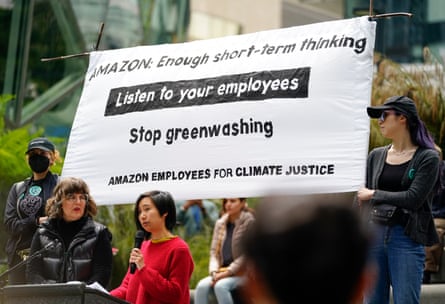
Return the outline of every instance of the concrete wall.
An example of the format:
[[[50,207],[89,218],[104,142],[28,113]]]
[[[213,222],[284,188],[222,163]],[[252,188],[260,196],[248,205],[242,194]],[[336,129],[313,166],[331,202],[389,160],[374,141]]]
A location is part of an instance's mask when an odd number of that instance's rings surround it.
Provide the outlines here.
[[[320,1],[306,0],[226,0],[222,1],[212,0],[191,0],[192,21],[189,32],[192,39],[204,39],[242,33],[250,33],[259,31],[326,21],[342,19],[343,17],[344,5],[343,0],[324,0]],[[231,27],[236,24],[240,30],[236,33]]]
[[[193,24],[193,13],[197,12],[201,14],[205,14],[226,20],[240,25],[243,33],[250,33],[264,30],[281,28],[282,22],[281,24],[282,17],[282,0],[226,0],[222,1],[214,0],[191,0],[192,22]]]

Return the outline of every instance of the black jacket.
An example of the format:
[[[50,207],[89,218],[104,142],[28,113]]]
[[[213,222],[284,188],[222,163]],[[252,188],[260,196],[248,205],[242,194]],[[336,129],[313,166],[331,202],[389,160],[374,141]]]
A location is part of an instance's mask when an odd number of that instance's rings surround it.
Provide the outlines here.
[[[41,256],[31,260],[27,264],[27,268],[26,272],[28,282],[36,284],[49,283],[60,283],[70,281],[80,281],[90,284],[96,281],[106,288],[111,275],[112,259],[112,253],[111,242],[112,236],[108,229],[103,225],[94,221],[92,218],[86,218],[80,230],[66,247],[63,240],[62,232],[58,231],[57,219],[51,219],[50,221],[43,223],[34,236],[31,247],[31,255],[46,246],[48,249]],[[54,245],[49,244],[54,241]]]
[[[440,172],[439,179],[440,183],[436,192],[433,198],[432,205],[432,213],[434,218],[440,218],[444,219],[445,217],[445,161],[441,161],[440,166]]]
[[[32,180],[30,177],[25,180],[14,184],[11,188],[8,195],[7,202],[5,207],[4,222],[6,232],[9,234],[6,245],[6,253],[8,257],[8,261],[11,262],[17,250],[21,250],[30,247],[33,235],[37,228],[36,217],[44,216],[45,212],[45,203],[32,215],[23,214],[18,210],[17,205],[19,200],[30,187]],[[58,181],[58,175],[49,172],[43,181],[42,187],[43,189],[43,202],[46,203],[47,199],[51,196],[54,188]]]
[[[431,204],[433,192],[439,172],[439,156],[436,150],[423,148],[418,148],[411,161],[401,182],[409,190],[397,192],[384,191],[378,189],[378,182],[384,166],[389,146],[379,147],[370,152],[367,162],[366,188],[376,190],[369,204],[380,204],[384,203],[394,205],[407,211],[409,216],[408,222],[404,228],[405,234],[415,241],[426,246],[430,246],[438,242],[438,237],[434,225],[431,209]]]

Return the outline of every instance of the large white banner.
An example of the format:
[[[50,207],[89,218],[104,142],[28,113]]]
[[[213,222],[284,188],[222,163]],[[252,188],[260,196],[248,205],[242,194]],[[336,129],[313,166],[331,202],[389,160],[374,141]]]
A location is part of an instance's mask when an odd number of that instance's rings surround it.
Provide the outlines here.
[[[370,103],[372,82],[375,23],[364,17],[187,43],[158,45],[94,52],[90,55],[90,62],[82,94],[69,139],[62,175],[81,177],[88,183],[98,204],[133,203],[140,193],[154,189],[170,191],[176,199],[236,197],[254,197],[274,193],[330,193],[356,191],[363,182],[369,135],[369,121],[365,109]]]

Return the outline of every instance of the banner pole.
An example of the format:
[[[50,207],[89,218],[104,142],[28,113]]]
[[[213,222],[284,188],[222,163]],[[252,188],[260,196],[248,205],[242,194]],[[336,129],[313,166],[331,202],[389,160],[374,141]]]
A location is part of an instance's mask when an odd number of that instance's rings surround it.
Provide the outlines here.
[[[398,12],[394,13],[388,13],[375,15],[371,15],[370,18],[375,19],[384,18],[393,17],[402,16],[411,18],[413,15],[412,13]]]
[[[61,56],[49,58],[41,58],[41,61],[44,62],[58,60],[67,59],[76,57],[87,56],[91,53],[89,52],[83,52],[83,53],[68,55]],[[102,35],[103,34],[104,24],[105,23],[101,22],[98,37],[95,47],[94,46],[94,51],[97,51],[99,46]]]

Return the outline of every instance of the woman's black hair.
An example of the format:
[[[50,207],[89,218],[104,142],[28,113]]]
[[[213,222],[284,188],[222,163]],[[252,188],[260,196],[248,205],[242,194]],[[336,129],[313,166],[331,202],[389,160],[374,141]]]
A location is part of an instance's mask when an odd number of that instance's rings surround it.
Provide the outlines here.
[[[151,238],[151,233],[145,231],[139,221],[139,205],[141,200],[145,198],[150,198],[156,207],[160,215],[161,216],[167,214],[165,219],[165,223],[166,227],[169,231],[172,231],[176,224],[176,209],[173,197],[171,195],[169,192],[165,191],[154,190],[154,191],[145,192],[140,195],[136,201],[134,210],[134,214],[136,226],[137,230],[141,230],[144,231],[145,237],[147,239]]]

